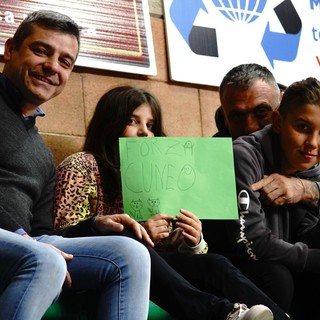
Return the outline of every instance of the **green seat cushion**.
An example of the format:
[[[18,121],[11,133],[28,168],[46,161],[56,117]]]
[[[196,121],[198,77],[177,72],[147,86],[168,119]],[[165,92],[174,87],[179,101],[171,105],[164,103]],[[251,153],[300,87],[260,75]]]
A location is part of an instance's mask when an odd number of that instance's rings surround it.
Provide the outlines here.
[[[96,303],[96,297],[95,293],[82,292],[74,294],[63,293],[55,303],[51,305],[47,311],[42,319],[45,320],[94,320],[95,316],[94,312]],[[150,300],[149,307],[148,320],[173,320],[174,318],[170,316],[167,312],[151,301]]]
[[[149,303],[149,307],[148,320],[171,320],[175,319],[171,316],[163,309],[151,301]]]

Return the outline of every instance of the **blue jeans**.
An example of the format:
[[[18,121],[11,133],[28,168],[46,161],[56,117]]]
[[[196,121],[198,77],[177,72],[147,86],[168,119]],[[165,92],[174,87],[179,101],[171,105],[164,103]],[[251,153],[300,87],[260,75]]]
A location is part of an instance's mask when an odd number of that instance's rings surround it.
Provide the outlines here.
[[[4,319],[9,320],[13,319],[18,320],[37,320],[41,319],[47,309],[57,297],[59,295],[66,276],[66,263],[63,257],[58,253],[47,246],[25,238],[20,235],[0,229],[0,319]]]
[[[37,237],[38,241],[52,244],[61,250],[74,256],[72,260],[67,262],[68,270],[71,276],[72,281],[72,285],[69,290],[77,291],[88,290],[98,290],[99,294],[97,312],[97,319],[107,319],[114,320],[121,319],[140,320],[147,319],[149,302],[150,276],[150,257],[148,251],[142,244],[135,240],[130,238],[118,236],[106,236],[71,238],[66,238],[59,236],[51,236],[46,235]]]

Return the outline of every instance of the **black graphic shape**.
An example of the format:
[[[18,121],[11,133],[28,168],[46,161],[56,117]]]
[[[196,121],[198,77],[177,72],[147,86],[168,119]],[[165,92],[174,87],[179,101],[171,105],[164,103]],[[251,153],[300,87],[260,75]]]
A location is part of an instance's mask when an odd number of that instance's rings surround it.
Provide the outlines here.
[[[285,33],[290,34],[296,34],[300,32],[302,25],[301,19],[300,18],[291,1],[292,0],[286,0],[280,4],[276,7],[274,9],[275,12],[285,31]]]
[[[213,57],[218,57],[218,49],[217,42],[216,29],[209,28],[197,26],[193,26],[190,33],[188,38],[190,47],[193,52],[200,55],[212,56]]]

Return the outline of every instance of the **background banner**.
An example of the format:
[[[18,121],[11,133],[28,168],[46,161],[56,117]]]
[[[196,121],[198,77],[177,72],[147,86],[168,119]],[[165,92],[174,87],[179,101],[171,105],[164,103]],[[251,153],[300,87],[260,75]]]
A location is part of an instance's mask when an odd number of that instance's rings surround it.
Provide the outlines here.
[[[156,68],[148,4],[148,0],[52,0],[48,1],[44,0],[1,0],[0,5],[0,54],[3,54],[3,45],[7,38],[12,36],[17,27],[28,13],[41,9],[52,10],[66,14],[76,21],[83,29],[82,35],[80,52],[76,65],[81,66],[140,74],[152,75],[156,75]]]
[[[218,86],[226,72],[238,64],[255,62],[265,66],[272,71],[278,82],[288,85],[295,81],[311,76],[320,77],[320,0],[174,0],[164,0],[164,8],[171,74],[172,79],[178,81]]]

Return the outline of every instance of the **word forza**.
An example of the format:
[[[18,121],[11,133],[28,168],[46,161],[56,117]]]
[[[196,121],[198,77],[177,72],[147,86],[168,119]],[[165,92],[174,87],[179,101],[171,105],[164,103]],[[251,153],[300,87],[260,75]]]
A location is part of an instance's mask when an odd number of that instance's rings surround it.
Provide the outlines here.
[[[169,141],[165,139],[158,138],[147,138],[149,139],[144,139],[143,143],[131,139],[126,142],[124,156],[128,159],[136,158],[137,152],[141,157],[155,156],[159,155],[172,156],[184,158],[187,156],[192,156],[193,152],[194,146],[192,142],[188,140],[182,143],[180,141],[172,139]]]

